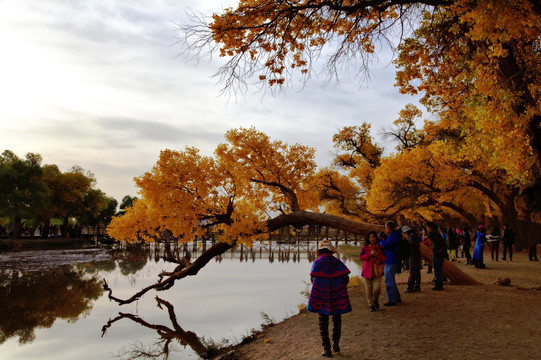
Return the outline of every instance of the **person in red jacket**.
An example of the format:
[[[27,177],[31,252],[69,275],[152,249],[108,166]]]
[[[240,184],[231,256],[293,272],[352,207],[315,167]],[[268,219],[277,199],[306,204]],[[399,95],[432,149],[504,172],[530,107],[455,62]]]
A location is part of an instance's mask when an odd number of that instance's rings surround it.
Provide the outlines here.
[[[381,306],[379,306],[379,298],[381,291],[381,284],[382,280],[384,263],[386,259],[384,253],[384,251],[378,241],[378,236],[375,231],[371,231],[367,237],[366,243],[361,250],[360,256],[360,260],[363,261],[362,276],[364,282],[366,295],[371,313]]]

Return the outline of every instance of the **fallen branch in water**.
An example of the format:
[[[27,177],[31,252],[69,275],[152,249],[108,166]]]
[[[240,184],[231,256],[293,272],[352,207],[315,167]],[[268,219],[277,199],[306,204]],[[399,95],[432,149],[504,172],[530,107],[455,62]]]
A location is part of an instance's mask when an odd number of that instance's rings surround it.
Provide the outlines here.
[[[128,299],[121,299],[114,296],[112,291],[105,278],[103,287],[108,293],[108,298],[116,302],[120,305],[132,303],[151,290],[161,291],[169,289],[174,285],[175,281],[183,278],[187,276],[191,276],[195,275],[211,260],[216,256],[223,254],[234,246],[234,244],[219,242],[212,246],[206,251],[204,252],[192,263],[188,260],[181,264],[171,273],[161,273],[157,282],[144,288],[136,293]],[[167,276],[165,280],[163,276]]]

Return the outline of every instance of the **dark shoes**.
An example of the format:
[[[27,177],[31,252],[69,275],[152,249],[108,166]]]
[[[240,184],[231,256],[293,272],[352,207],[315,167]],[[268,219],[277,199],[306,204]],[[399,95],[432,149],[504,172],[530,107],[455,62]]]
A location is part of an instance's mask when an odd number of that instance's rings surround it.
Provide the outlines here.
[[[324,350],[321,354],[322,357],[329,358],[333,358],[333,355],[331,351],[330,345],[328,345],[324,347]],[[332,349],[335,353],[339,353],[340,352],[340,348],[338,344],[336,343],[334,343],[332,347]]]
[[[376,299],[375,304],[375,308],[378,309],[380,308],[379,300],[378,302]]]
[[[382,305],[386,306],[395,306],[398,304],[395,302],[387,302]]]
[[[432,290],[435,291],[443,291],[443,287],[433,287]]]
[[[403,292],[406,293],[413,293],[422,291],[419,289],[421,288],[417,288],[413,289],[407,289]]]
[[[376,307],[374,306],[370,306],[370,312],[375,312],[376,311]]]
[[[321,354],[322,357],[331,358],[333,358],[332,352],[330,350],[328,351],[323,351]]]

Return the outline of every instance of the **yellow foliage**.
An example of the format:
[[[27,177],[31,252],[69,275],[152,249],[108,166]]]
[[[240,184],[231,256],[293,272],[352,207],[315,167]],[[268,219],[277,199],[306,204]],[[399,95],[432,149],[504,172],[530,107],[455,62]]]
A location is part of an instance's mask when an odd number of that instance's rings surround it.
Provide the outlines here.
[[[540,89],[541,59],[538,47],[541,30],[541,15],[534,9],[531,1],[521,0],[472,2],[465,0],[456,0],[431,12],[425,11],[423,19],[413,35],[401,45],[397,65],[397,84],[403,93],[425,93],[422,101],[430,111],[438,114],[441,120],[439,126],[441,130],[456,133],[466,138],[472,152],[482,152],[491,167],[505,170],[512,182],[525,183],[532,180],[532,171],[539,172],[541,147],[539,142],[541,134],[539,128],[541,109],[539,98]]]
[[[219,241],[249,244],[255,240],[265,237],[265,221],[279,210],[285,212],[317,208],[319,201],[317,193],[309,189],[315,175],[314,149],[300,145],[288,145],[278,141],[271,141],[267,135],[252,128],[232,130],[226,134],[227,143],[219,145],[214,156],[201,156],[196,148],[187,148],[183,151],[163,150],[153,170],[135,179],[141,197],[121,216],[114,218],[108,228],[109,235],[120,241],[140,241],[151,242],[163,237],[172,237],[182,242],[192,241],[196,237],[203,237],[210,227]]]

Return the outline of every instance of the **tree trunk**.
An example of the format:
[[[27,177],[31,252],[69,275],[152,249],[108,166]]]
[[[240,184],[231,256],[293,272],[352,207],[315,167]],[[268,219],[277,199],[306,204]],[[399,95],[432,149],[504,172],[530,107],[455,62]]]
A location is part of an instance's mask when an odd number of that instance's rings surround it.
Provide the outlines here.
[[[471,227],[477,226],[476,225],[477,220],[475,216],[467,211],[456,205],[451,202],[444,202],[440,204],[440,205],[448,208],[456,212],[464,218],[468,223]]]
[[[42,238],[46,239],[48,238],[48,234],[50,229],[50,219],[48,219],[44,221],[42,229],[41,236]]]
[[[41,219],[36,219],[38,220],[35,220],[30,230],[30,236],[32,239],[35,238],[35,233],[41,222]]]
[[[281,215],[268,221],[267,222],[267,229],[271,232],[289,225],[292,225],[299,228],[305,225],[316,225],[325,226],[349,232],[357,235],[366,236],[371,231],[375,231],[379,232],[384,230],[384,226],[382,225],[357,222],[349,219],[338,216],[322,213],[318,213],[303,211],[298,211],[288,214]]]
[[[13,220],[12,238],[13,240],[17,240],[19,237],[20,232],[21,228],[21,222],[22,220],[20,216],[16,215]]]
[[[64,217],[63,222],[61,229],[62,232],[61,237],[63,238],[67,238],[67,234],[69,222],[69,217],[65,216],[67,217]]]
[[[443,274],[450,280],[453,285],[477,285],[481,284],[481,283],[459,269],[449,261],[445,258],[443,266]],[[431,249],[421,243],[420,247],[422,259],[432,264],[433,257],[433,253]]]
[[[112,296],[112,291],[104,278],[104,290],[109,292],[108,296],[110,300],[116,301],[120,305],[128,304],[137,300],[149,291],[153,289],[160,291],[166,290],[170,288],[174,285],[175,281],[183,278],[187,276],[191,276],[195,275],[211,260],[215,257],[224,253],[235,245],[235,243],[230,244],[222,242],[218,242],[205,251],[192,263],[188,259],[184,259],[183,264],[178,266],[172,274],[165,279],[160,278],[157,282],[141,290],[129,298],[125,300]]]

